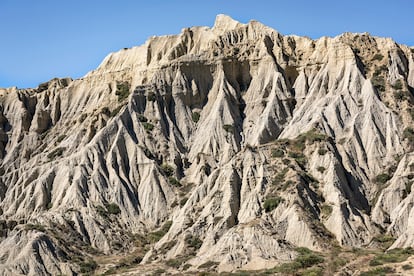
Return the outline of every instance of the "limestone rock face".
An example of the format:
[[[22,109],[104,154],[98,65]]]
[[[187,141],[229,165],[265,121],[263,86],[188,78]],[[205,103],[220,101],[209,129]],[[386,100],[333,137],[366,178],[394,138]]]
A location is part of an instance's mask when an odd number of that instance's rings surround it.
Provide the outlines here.
[[[295,247],[307,247],[313,250],[322,251],[338,245],[346,247],[367,247],[376,235],[387,234],[397,238],[392,247],[414,246],[414,196],[412,192],[414,177],[414,97],[414,50],[389,39],[347,33],[334,38],[323,37],[317,40],[295,36],[284,36],[256,21],[243,24],[219,14],[213,28],[203,27],[187,28],[177,35],[150,38],[144,45],[109,54],[99,67],[80,79],[54,79],[33,89],[0,88],[0,275],[49,275],[87,273],[97,268],[105,271],[104,256],[132,254],[142,266],[181,260],[177,270],[196,271],[213,265],[220,271],[263,269],[296,257]]]

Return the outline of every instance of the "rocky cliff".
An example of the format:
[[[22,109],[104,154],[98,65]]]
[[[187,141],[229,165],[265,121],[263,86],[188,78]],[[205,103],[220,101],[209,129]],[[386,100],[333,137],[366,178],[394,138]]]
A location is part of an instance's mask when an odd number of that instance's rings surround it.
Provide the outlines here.
[[[295,36],[285,36],[255,21],[243,24],[219,14],[213,28],[201,27],[187,28],[177,35],[150,38],[144,45],[110,54],[97,69],[78,80],[54,79],[34,89],[0,88],[0,274],[5,275],[72,275],[93,272],[119,273],[126,268],[135,267],[135,273],[153,272],[165,265],[180,273],[204,270],[226,271],[266,269],[293,260],[300,255],[299,246],[321,253],[340,248],[377,248],[386,236],[388,249],[414,246],[414,194],[410,191],[414,178],[414,97],[414,49],[396,43],[390,39],[348,33],[332,38],[324,37],[317,40]]]

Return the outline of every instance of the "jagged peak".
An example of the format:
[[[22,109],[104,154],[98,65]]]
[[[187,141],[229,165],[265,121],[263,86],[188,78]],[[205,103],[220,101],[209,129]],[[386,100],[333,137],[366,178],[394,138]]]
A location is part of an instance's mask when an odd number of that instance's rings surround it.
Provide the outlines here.
[[[238,27],[245,25],[235,20],[229,16],[227,15],[222,14],[218,14],[216,17],[215,23],[213,29],[213,30],[218,31],[225,31],[237,28]]]

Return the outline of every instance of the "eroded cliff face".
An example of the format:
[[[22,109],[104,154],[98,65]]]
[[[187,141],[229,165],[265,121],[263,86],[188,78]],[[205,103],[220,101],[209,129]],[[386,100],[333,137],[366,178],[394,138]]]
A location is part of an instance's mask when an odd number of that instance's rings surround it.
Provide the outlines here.
[[[133,263],[150,264],[179,260],[176,269],[191,271],[214,267],[221,271],[267,268],[296,257],[295,247],[307,247],[316,251],[328,250],[334,246],[353,247],[373,246],[373,238],[386,234],[397,238],[392,247],[414,246],[414,194],[410,192],[414,174],[414,137],[413,124],[414,50],[388,39],[373,37],[368,34],[346,34],[333,38],[324,37],[317,40],[294,36],[283,36],[274,30],[254,21],[242,24],[220,14],[213,28],[197,27],[185,29],[179,35],[150,38],[144,45],[110,54],[97,69],[78,80],[54,79],[34,89],[0,89],[0,155],[1,159],[0,194],[0,270],[2,274],[57,275],[93,271],[96,260],[102,272],[106,271],[104,256],[113,254],[135,256]]]

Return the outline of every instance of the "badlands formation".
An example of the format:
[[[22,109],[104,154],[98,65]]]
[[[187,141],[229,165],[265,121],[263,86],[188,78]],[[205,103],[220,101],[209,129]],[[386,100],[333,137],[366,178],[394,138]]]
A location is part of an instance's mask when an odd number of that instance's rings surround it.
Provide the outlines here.
[[[218,15],[214,27],[195,27],[183,29],[179,35],[152,37],[142,46],[121,50],[106,57],[99,67],[80,79],[54,79],[33,89],[0,88],[0,275],[59,275],[104,274],[142,275],[214,273],[256,270],[257,274],[320,273],[315,275],[355,275],[359,269],[396,269],[374,264],[392,255],[410,260],[414,243],[414,151],[414,49],[398,44],[391,39],[348,33],[333,38],[325,37],[315,40],[306,37],[284,36],[254,20],[244,25],[224,15]],[[358,256],[365,256],[374,263],[368,268],[357,267]]]

